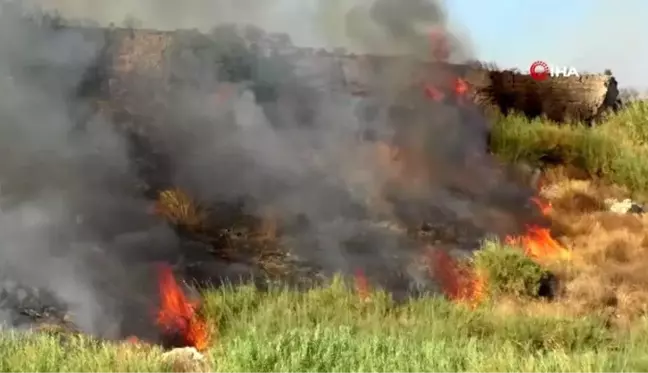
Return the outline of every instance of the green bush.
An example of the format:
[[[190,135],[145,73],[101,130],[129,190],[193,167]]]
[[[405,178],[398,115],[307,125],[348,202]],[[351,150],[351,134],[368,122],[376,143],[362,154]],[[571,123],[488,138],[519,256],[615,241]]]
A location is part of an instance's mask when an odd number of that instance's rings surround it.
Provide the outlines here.
[[[542,280],[548,277],[548,272],[525,255],[521,249],[502,244],[495,240],[488,240],[484,242],[482,249],[475,254],[474,259],[475,268],[486,276],[488,287],[488,292],[494,295],[506,294],[521,297],[537,297],[540,286]]]

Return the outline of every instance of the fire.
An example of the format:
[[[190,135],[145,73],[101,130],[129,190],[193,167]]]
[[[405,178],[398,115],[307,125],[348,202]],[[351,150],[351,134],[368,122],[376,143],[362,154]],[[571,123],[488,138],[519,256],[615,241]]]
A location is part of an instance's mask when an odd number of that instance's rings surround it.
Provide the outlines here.
[[[547,216],[548,215],[553,211],[553,208],[550,202],[546,202],[541,199],[537,197],[532,197],[531,200],[539,209],[543,215]]]
[[[540,227],[535,225],[527,226],[527,232],[524,236],[518,237],[507,236],[505,239],[506,244],[522,247],[526,255],[535,260],[540,260],[556,258],[565,259],[570,259],[571,255],[570,251],[554,239],[551,234],[549,229]],[[539,209],[542,214],[546,216],[550,215],[553,211],[552,204],[538,197],[534,197],[530,199]]]
[[[370,287],[369,282],[366,276],[362,270],[358,269],[355,274],[354,279],[356,293],[361,300],[364,301],[368,300],[370,297]]]
[[[464,79],[458,78],[455,81],[454,90],[458,97],[459,96],[463,96],[467,94],[469,89],[468,84]]]
[[[524,250],[526,255],[533,259],[540,260],[553,258],[570,259],[570,253],[568,249],[563,246],[552,237],[549,229],[536,226],[529,226],[528,229],[527,234],[521,237],[506,237],[505,242],[510,245],[521,246]]]
[[[454,84],[454,92],[456,96],[457,102],[458,105],[462,105],[467,104],[465,100],[468,94],[469,90],[469,86],[466,80],[465,80],[461,78],[456,78]]]
[[[431,264],[430,268],[433,276],[438,280],[441,286],[443,293],[451,300],[468,304],[472,307],[476,307],[485,299],[486,279],[481,273],[477,273],[474,269],[468,266],[461,265],[445,251],[441,250],[434,250],[431,254]]]
[[[455,78],[452,84],[452,90],[456,99],[457,104],[463,104],[464,100],[467,95],[469,91],[469,85],[467,81],[461,78]],[[447,96],[439,89],[433,85],[429,83],[424,83],[424,93],[427,98],[437,102],[443,101]]]
[[[437,62],[447,62],[451,53],[451,47],[445,32],[442,28],[435,28],[429,33],[430,51],[432,59]],[[467,81],[458,77],[453,79],[452,79],[446,83],[442,83],[447,90],[452,90],[457,101],[457,104],[464,104],[464,99],[467,95],[469,91],[469,85]],[[430,99],[439,102],[443,101],[446,97],[445,93],[434,85],[427,83],[424,86],[424,94]],[[444,84],[448,84],[447,88]]]
[[[186,298],[182,290],[175,280],[171,268],[165,265],[160,269],[160,282],[159,280],[161,304],[157,316],[157,323],[163,330],[164,336],[173,338],[177,345],[176,347],[195,347],[198,351],[203,351],[207,348],[209,340],[208,328],[206,323],[196,312],[198,304],[189,302]]]

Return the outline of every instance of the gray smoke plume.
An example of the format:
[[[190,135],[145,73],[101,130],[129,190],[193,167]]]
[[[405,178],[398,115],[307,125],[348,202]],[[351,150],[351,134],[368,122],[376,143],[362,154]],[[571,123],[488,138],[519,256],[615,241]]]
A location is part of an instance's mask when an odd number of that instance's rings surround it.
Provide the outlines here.
[[[0,16],[0,89],[5,92],[0,99],[0,181],[2,201],[0,219],[0,273],[29,286],[46,289],[70,307],[75,323],[86,331],[109,337],[150,331],[156,279],[150,265],[156,261],[177,261],[183,250],[182,240],[169,228],[150,215],[149,191],[176,185],[204,203],[215,206],[240,203],[243,211],[259,217],[271,209],[285,228],[284,247],[325,274],[363,270],[371,280],[392,290],[407,293],[413,284],[420,284],[424,276],[410,265],[421,255],[422,244],[404,235],[402,224],[412,227],[431,221],[441,224],[463,224],[480,234],[494,229],[491,209],[507,212],[520,203],[509,195],[511,190],[525,197],[524,192],[501,181],[485,151],[486,122],[474,108],[446,103],[434,103],[425,98],[420,87],[411,88],[414,60],[429,52],[431,28],[448,41],[449,59],[465,56],[467,51],[445,29],[444,13],[434,2],[408,1],[393,9],[393,2],[377,0],[347,17],[362,16],[374,28],[349,30],[349,36],[372,50],[382,50],[375,35],[388,35],[387,44],[399,46],[404,58],[368,80],[375,93],[365,98],[352,97],[343,85],[338,62],[295,50],[287,36],[267,34],[257,27],[218,26],[205,35],[189,32],[176,34],[184,44],[166,52],[164,80],[151,71],[136,70],[149,62],[120,60],[127,68],[110,70],[116,62],[104,56],[113,40],[101,31],[60,27],[58,20],[31,13],[31,20],[17,16],[22,4],[5,5]],[[411,154],[424,177],[419,185],[406,179],[394,183],[393,170],[380,158],[380,144],[393,144]],[[94,110],[99,97],[126,117],[120,119]],[[429,78],[441,80],[451,77],[447,71],[431,71]],[[408,20],[413,16],[424,26],[413,26]],[[261,17],[267,8],[257,8],[254,17]],[[474,239],[460,247],[475,248]],[[215,216],[228,213],[215,207]],[[100,96],[108,88],[110,96]]]
[[[151,242],[150,238],[175,237],[170,230],[145,214],[147,203],[135,188],[137,183],[127,152],[126,142],[102,116],[81,115],[90,112],[88,103],[77,97],[77,89],[104,46],[102,39],[86,40],[79,33],[58,29],[56,18],[31,12],[28,18],[23,17],[25,10],[20,3],[3,3],[0,15],[0,87],[4,93],[0,99],[0,183],[2,194],[0,209],[0,235],[2,239],[0,273],[2,277],[51,292],[67,304],[76,324],[86,331],[114,337],[118,335],[122,300],[132,293],[133,284],[141,284],[123,266],[119,254],[138,249],[151,251],[147,246],[156,245],[155,250],[164,253],[164,247],[174,243]],[[140,232],[139,247],[126,247],[118,237],[131,232]],[[84,131],[79,130],[80,119],[84,120]],[[149,229],[162,233],[148,234]]]

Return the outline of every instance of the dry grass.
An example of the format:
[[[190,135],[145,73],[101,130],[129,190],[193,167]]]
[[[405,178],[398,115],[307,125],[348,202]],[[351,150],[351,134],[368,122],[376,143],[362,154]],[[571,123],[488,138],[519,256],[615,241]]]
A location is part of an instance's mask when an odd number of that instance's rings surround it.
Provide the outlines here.
[[[207,214],[189,195],[179,188],[175,188],[160,192],[156,204],[155,212],[164,218],[170,223],[176,226],[187,229],[192,232],[200,232],[204,227]]]
[[[626,325],[646,315],[648,308],[648,216],[632,214],[622,215],[608,211],[607,199],[623,199],[627,192],[624,188],[611,186],[599,181],[571,179],[565,169],[554,169],[546,174],[540,195],[551,203],[552,207],[548,215],[552,222],[552,229],[557,239],[572,251],[571,261],[550,262],[546,265],[559,279],[562,285],[560,295],[554,302],[530,301],[514,298],[498,301],[503,312],[510,312],[515,309],[524,314],[541,314],[550,313],[570,316],[593,314],[604,316],[613,324]]]
[[[170,224],[193,235],[195,239],[211,243],[222,256],[229,257],[249,258],[254,262],[271,277],[280,277],[286,274],[289,270],[285,260],[285,251],[281,246],[279,221],[274,211],[270,208],[265,208],[260,217],[242,216],[232,216],[226,227],[215,223],[205,207],[199,204],[185,192],[178,188],[161,191],[156,202],[155,212]],[[241,212],[230,212],[225,213],[237,215]]]

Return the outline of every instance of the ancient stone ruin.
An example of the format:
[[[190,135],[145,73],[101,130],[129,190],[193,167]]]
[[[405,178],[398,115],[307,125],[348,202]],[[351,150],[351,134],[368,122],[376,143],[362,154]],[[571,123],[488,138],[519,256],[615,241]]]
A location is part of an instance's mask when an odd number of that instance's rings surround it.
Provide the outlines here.
[[[608,110],[616,110],[619,106],[617,82],[612,75],[582,75],[578,77],[557,77],[542,81],[535,81],[529,75],[507,70],[503,71],[492,70],[477,64],[457,65],[421,62],[415,67],[403,58],[395,57],[344,54],[293,47],[284,43],[278,43],[268,46],[266,40],[249,32],[242,39],[248,47],[247,51],[228,50],[240,54],[225,61],[209,48],[227,50],[229,41],[222,41],[222,45],[215,45],[220,42],[196,31],[169,31],[114,29],[88,29],[78,28],[78,32],[91,39],[106,39],[102,61],[98,64],[95,78],[100,78],[103,92],[108,94],[110,101],[118,106],[131,102],[134,94],[146,92],[155,92],[146,106],[140,100],[137,108],[128,108],[131,115],[162,102],[166,86],[176,81],[186,82],[191,80],[191,64],[197,65],[230,63],[233,75],[240,75],[231,80],[246,80],[255,70],[255,51],[261,56],[280,57],[295,67],[307,66],[315,84],[323,85],[329,90],[345,90],[355,95],[370,95],[375,88],[376,76],[387,76],[404,64],[409,64],[408,71],[420,71],[420,79],[432,70],[435,76],[426,77],[433,80],[438,77],[440,69],[469,82],[475,102],[483,107],[495,107],[505,114],[513,111],[520,112],[531,118],[541,116],[557,122],[579,121],[590,123]],[[151,85],[146,88],[128,84],[131,76],[137,76],[140,83],[144,76]],[[206,79],[212,81],[216,92],[219,84],[215,66],[213,77]],[[206,76],[196,77],[192,80],[205,84]]]

